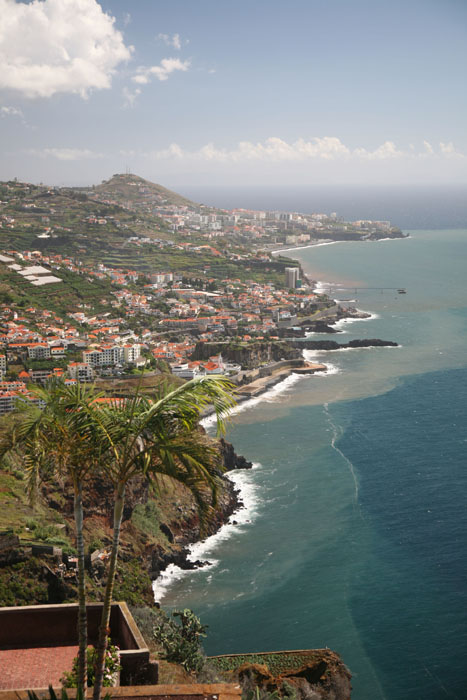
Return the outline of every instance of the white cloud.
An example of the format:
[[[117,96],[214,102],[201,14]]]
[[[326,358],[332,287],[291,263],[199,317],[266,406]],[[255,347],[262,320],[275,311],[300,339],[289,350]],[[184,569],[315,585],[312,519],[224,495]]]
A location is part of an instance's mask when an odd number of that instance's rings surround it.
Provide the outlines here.
[[[464,154],[457,152],[454,146],[453,142],[443,143],[445,142],[440,142],[439,146],[442,154],[447,157],[452,158],[465,158]]]
[[[166,149],[149,153],[149,157],[156,159],[181,159],[187,156],[186,152],[177,144],[173,143]]]
[[[384,160],[398,158],[408,154],[401,150],[398,150],[393,141],[387,141],[373,151],[362,148],[355,149],[353,153],[359,157],[371,160]]]
[[[130,108],[134,107],[136,99],[141,93],[141,88],[135,88],[133,93],[129,88],[125,86],[122,91],[124,99],[124,107]]]
[[[125,12],[123,16],[123,23],[124,27],[127,27],[131,22],[131,17],[130,13],[126,12]]]
[[[465,156],[456,152],[452,143],[445,144],[441,143],[439,152],[435,152],[428,142],[424,141],[424,151],[418,152],[412,147],[405,151],[397,147],[393,141],[386,141],[373,150],[362,147],[352,149],[344,144],[338,137],[316,137],[310,140],[306,140],[302,138],[290,143],[277,137],[271,137],[262,142],[240,141],[234,149],[217,148],[213,143],[209,143],[194,151],[183,150],[180,145],[173,143],[168,148],[153,152],[147,155],[157,160],[164,159],[187,159],[217,162],[273,161],[273,162],[319,160],[333,161],[340,160],[355,160],[380,161],[402,159],[411,159],[429,156],[440,158]]]
[[[0,109],[0,116],[3,118],[11,116],[12,117],[18,117],[22,120],[24,120],[24,116],[22,111],[19,109],[12,106],[1,106]]]
[[[141,72],[132,77],[133,82],[140,84],[147,84],[151,81],[150,80],[147,74]],[[139,70],[143,71],[145,69],[141,68]]]
[[[28,4],[11,0],[0,0],[0,15],[2,19],[0,27],[0,88],[18,91],[28,98],[50,97],[57,93],[74,93],[86,98],[91,90],[109,88],[117,66],[130,58],[133,48],[125,45],[122,34],[114,27],[115,19],[104,12],[96,0],[34,0]]]
[[[156,38],[157,39],[163,41],[166,45],[171,47],[180,51],[182,44],[180,36],[177,32],[171,36],[163,33],[159,33]]]
[[[159,65],[148,67],[139,67],[136,74],[132,78],[133,81],[138,84],[145,84],[149,83],[152,76],[155,76],[160,81],[166,81],[171,73],[178,71],[184,72],[188,70],[191,62],[188,60],[182,61],[177,58],[163,58]]]
[[[51,157],[63,161],[74,161],[94,159],[99,159],[104,157],[104,154],[92,151],[88,149],[64,148],[45,148],[41,150],[31,149],[26,152],[31,155],[43,158],[49,158]]]
[[[428,141],[424,140],[423,143],[426,153],[426,154],[431,155],[435,154],[434,153],[434,150],[432,146]]]

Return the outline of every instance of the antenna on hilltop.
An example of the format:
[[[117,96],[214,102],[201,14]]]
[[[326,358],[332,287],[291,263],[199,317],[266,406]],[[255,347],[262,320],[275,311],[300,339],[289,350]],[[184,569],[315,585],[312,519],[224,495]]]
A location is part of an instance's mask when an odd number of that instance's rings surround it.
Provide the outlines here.
[[[130,173],[130,169],[128,165],[126,165],[125,171],[126,175],[129,175]]]

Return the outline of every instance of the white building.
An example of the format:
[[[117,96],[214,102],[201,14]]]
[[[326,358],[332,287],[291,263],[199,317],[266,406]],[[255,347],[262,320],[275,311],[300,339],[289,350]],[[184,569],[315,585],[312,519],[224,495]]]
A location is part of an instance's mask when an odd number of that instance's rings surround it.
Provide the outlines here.
[[[28,346],[28,357],[31,359],[41,360],[42,359],[48,359],[51,357],[50,348],[46,343],[35,343]]]
[[[188,363],[182,363],[184,364],[173,365],[171,366],[172,374],[181,378],[190,380],[197,376],[199,372],[198,367],[194,366],[190,367]]]
[[[300,272],[298,267],[286,267],[285,270],[286,282],[286,286],[290,289],[295,289],[298,281]]]
[[[123,348],[124,356],[124,360],[126,363],[133,364],[137,363],[137,360],[140,358],[141,348],[140,344],[126,344]]]
[[[86,363],[82,363],[74,362],[68,364],[67,368],[70,379],[74,379],[80,382],[92,381],[94,377],[94,373],[92,367]]]
[[[127,344],[123,346],[117,345],[103,345],[99,347],[83,351],[83,361],[94,367],[114,366],[118,364],[128,363],[129,364],[137,364],[139,358],[141,353],[141,348],[140,344]]]
[[[89,350],[83,352],[83,362],[88,364],[92,367],[113,366],[124,361],[124,349],[120,346],[101,346],[100,348],[96,348]]]

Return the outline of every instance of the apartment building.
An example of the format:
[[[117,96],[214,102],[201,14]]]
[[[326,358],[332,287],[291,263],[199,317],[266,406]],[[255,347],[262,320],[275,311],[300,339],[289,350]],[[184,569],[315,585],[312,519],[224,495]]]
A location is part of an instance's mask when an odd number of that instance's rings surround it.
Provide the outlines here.
[[[94,372],[92,367],[87,363],[72,362],[68,364],[67,368],[68,372],[70,378],[78,381],[79,382],[83,382],[92,381],[94,377]]]

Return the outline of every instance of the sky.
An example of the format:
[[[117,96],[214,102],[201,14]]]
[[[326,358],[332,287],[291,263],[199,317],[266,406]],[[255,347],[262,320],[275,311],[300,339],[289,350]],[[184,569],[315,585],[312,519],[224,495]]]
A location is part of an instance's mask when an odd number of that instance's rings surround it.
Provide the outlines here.
[[[467,0],[123,0],[0,0],[0,180],[17,179],[59,185],[90,185],[127,170],[169,187],[199,185],[434,184],[467,184]]]

